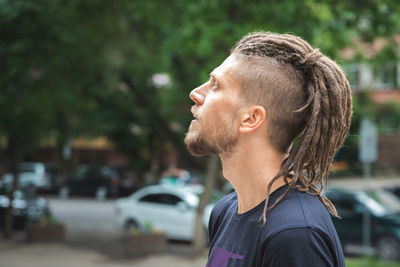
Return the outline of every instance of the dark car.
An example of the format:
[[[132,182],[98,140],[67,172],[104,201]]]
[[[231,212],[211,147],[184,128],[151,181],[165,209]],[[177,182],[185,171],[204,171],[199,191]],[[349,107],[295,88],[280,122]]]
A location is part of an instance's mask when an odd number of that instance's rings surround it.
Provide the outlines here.
[[[14,198],[12,202],[13,212],[13,229],[23,229],[29,221],[35,221],[40,219],[50,213],[48,202],[45,198],[36,196],[34,193],[27,191],[19,190],[14,191]],[[10,203],[9,197],[6,192],[0,190],[0,226],[2,230],[4,226],[6,210]]]
[[[389,260],[400,260],[400,201],[391,193],[381,189],[369,190],[350,190],[334,188],[330,188],[326,193],[326,195],[336,207],[341,219],[334,218],[333,221],[345,251],[349,247],[361,247],[363,240],[363,218],[364,210],[367,209],[371,215],[371,244],[377,255],[381,258]]]
[[[396,197],[400,199],[400,185],[392,185],[394,186],[389,186],[384,188],[385,190],[390,192],[394,194]]]
[[[19,163],[18,178],[18,187],[21,188],[27,187],[34,186],[36,190],[50,190],[50,180],[44,164],[40,162],[25,162],[20,164]],[[8,169],[8,172],[4,174],[0,180],[2,187],[10,189],[13,183],[14,177],[10,169]]]
[[[77,170],[66,182],[61,190],[67,190],[69,195],[80,196],[96,196],[102,198],[108,196],[112,196],[117,194],[116,190],[118,190],[119,182],[119,177],[118,172],[107,166],[81,165]]]

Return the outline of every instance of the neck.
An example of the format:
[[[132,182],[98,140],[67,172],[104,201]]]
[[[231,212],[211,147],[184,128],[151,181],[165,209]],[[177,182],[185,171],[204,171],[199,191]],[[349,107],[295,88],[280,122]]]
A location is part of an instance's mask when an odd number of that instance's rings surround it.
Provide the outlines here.
[[[264,144],[264,145],[257,144],[257,146],[253,146],[241,147],[237,146],[235,151],[227,155],[220,155],[222,161],[223,173],[224,177],[232,184],[237,194],[238,200],[238,213],[243,213],[253,208],[266,199],[268,183],[279,173],[282,161],[286,158],[287,154],[280,154],[270,147]],[[285,184],[282,176],[273,183],[269,193],[271,193],[280,187]]]

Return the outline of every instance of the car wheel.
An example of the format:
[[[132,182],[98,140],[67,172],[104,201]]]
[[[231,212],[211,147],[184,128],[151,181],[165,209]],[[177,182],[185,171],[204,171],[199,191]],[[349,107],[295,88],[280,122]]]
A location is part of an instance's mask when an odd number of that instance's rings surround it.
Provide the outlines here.
[[[377,247],[376,248],[378,257],[385,260],[392,260],[390,261],[400,260],[400,254],[399,256],[400,246],[400,242],[397,238],[389,236],[385,236],[380,238],[377,243]]]
[[[133,220],[129,220],[125,223],[124,230],[127,233],[135,232],[140,230],[139,227],[140,226],[136,223],[137,222]]]

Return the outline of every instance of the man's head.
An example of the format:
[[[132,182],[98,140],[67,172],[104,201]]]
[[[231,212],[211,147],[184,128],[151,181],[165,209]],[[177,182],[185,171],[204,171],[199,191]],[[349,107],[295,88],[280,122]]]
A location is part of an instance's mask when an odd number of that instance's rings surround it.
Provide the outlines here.
[[[191,98],[195,101],[194,116],[200,115],[200,120],[192,122],[185,141],[192,153],[199,154],[233,152],[240,133],[247,133],[241,130],[244,120],[243,115],[250,109],[258,112],[260,121],[266,120],[266,123],[258,123],[250,132],[259,128],[266,128],[265,137],[276,151],[282,153],[291,152],[282,165],[281,171],[275,178],[282,176],[287,177],[293,172],[290,188],[298,182],[302,191],[318,193],[325,188],[327,174],[335,154],[342,144],[350,126],[352,112],[351,90],[348,82],[342,70],[336,63],[313,48],[304,40],[296,36],[288,34],[277,34],[266,32],[256,32],[245,36],[232,48],[230,57],[214,71],[222,70],[225,80],[220,89],[213,74],[210,81],[191,91]],[[211,111],[207,115],[202,112],[207,106]],[[226,86],[226,80],[230,80],[230,86]],[[296,146],[291,146],[297,138]],[[326,200],[322,198],[323,202],[329,206]]]
[[[240,85],[236,80],[238,65],[239,61],[233,57],[229,57],[219,66],[213,70],[208,81],[196,88],[190,93],[190,97],[195,103],[191,110],[196,120],[192,121],[185,139],[185,143],[192,154],[197,156],[211,154],[231,153],[237,143],[239,122],[238,117],[241,102],[240,95]]]
[[[191,128],[185,141],[190,151],[196,155],[202,155],[216,153],[231,152],[236,144],[239,124],[233,125],[234,117],[243,115],[237,112],[243,105],[263,107],[267,114],[265,118],[268,125],[268,131],[265,135],[271,145],[280,153],[287,153],[293,142],[304,130],[312,112],[310,105],[315,92],[310,92],[308,83],[313,79],[313,71],[318,64],[333,65],[343,74],[338,66],[328,58],[322,55],[318,50],[314,50],[307,42],[296,36],[285,34],[276,34],[265,32],[247,34],[232,48],[230,56],[217,68],[210,74],[210,80],[192,91],[190,97],[195,102],[194,113],[202,109],[203,103],[208,97],[208,93],[217,90],[221,97],[225,98],[235,96],[231,101],[235,107],[229,110],[221,110],[230,114],[230,121],[219,121],[216,116],[206,131],[206,125],[199,126],[197,121],[191,124]],[[342,80],[347,82],[343,75]],[[216,87],[212,90],[206,90],[213,87]],[[344,120],[347,116],[341,116]],[[195,127],[200,131],[194,131]],[[335,79],[338,77],[329,77]]]
[[[302,141],[313,140],[313,149],[321,149],[317,145],[323,145],[324,141],[330,141],[325,144],[334,152],[328,154],[334,154],[341,145],[345,136],[349,130],[351,118],[351,94],[348,82],[341,68],[333,61],[320,53],[318,49],[314,49],[304,40],[296,36],[288,34],[278,34],[266,32],[257,32],[246,35],[232,48],[231,53],[240,59],[242,67],[238,75],[244,96],[251,103],[256,103],[266,108],[268,114],[267,118],[268,124],[268,136],[271,142],[279,152],[287,152],[296,138],[304,133]]]

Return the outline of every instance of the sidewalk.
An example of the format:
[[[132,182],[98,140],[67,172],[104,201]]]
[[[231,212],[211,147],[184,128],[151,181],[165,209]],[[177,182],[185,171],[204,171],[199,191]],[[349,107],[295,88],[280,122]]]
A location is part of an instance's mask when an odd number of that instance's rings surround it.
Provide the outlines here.
[[[166,267],[204,267],[206,264],[206,256],[195,258],[165,254],[138,259],[114,260],[110,259],[95,251],[87,249],[80,249],[64,244],[57,243],[55,244],[29,244],[12,241],[6,241],[0,237],[0,266],[9,267],[69,267],[73,266],[86,267],[151,267],[157,267],[161,266]]]

